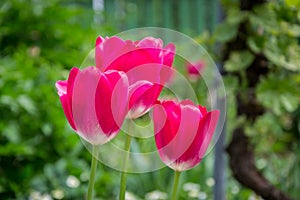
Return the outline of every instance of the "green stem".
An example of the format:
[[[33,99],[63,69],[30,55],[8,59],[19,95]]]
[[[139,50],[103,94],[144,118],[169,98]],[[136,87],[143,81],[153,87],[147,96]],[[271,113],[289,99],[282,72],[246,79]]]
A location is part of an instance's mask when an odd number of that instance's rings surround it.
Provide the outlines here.
[[[92,150],[92,158],[91,167],[89,183],[88,187],[87,200],[92,200],[93,198],[93,192],[95,180],[96,171],[97,167],[98,159],[97,161],[98,152],[97,148],[93,145]]]
[[[180,176],[181,172],[177,171],[174,171],[174,176],[173,189],[172,196],[172,200],[177,200],[177,193],[179,181]]]
[[[125,147],[125,151],[126,155],[123,162],[124,162],[123,172],[122,170],[121,174],[120,189],[119,200],[125,200],[126,185],[127,171],[126,173],[127,167],[129,156],[131,141],[132,138],[131,135],[127,134],[126,136]]]

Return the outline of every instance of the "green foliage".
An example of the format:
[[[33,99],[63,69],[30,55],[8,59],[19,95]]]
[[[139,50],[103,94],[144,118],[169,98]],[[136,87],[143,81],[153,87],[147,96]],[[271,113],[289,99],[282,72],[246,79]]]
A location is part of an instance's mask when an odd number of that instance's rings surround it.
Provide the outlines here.
[[[237,27],[238,29],[238,24],[222,23],[224,24],[221,24],[216,27],[216,31],[214,33],[215,40],[219,42],[226,42],[230,40],[231,40],[237,36],[237,31],[238,33]]]
[[[233,39],[237,36],[238,32],[238,28],[239,24],[247,19],[247,12],[243,12],[239,10],[239,8],[235,7],[230,7],[230,8],[227,13],[226,21],[224,21],[224,23],[218,25],[215,30],[213,36],[214,40],[217,42],[223,42],[221,43],[227,42]]]
[[[230,56],[229,60],[227,60],[224,66],[226,70],[231,72],[236,71],[244,70],[252,63],[254,59],[254,55],[252,54],[248,51],[242,51],[240,52],[233,52]]]
[[[299,104],[299,94],[297,94],[299,90],[299,85],[294,81],[293,81],[289,75],[279,74],[272,74],[266,78],[261,81],[257,88],[257,96],[259,101],[267,108],[273,111],[277,115],[282,115],[287,112],[290,113],[296,110]]]
[[[300,18],[299,1],[271,1],[256,7],[251,11],[239,11],[239,1],[233,0],[224,0],[223,3],[226,13],[226,17],[223,23],[219,25],[210,37],[206,36],[205,45],[209,46],[208,49],[214,49],[208,45],[214,45],[215,42],[226,43],[226,49],[221,49],[221,58],[224,62],[224,66],[225,70],[228,74],[224,77],[229,104],[228,129],[233,130],[234,128],[243,124],[248,135],[251,139],[257,158],[258,156],[257,165],[272,183],[278,186],[292,196],[292,198],[299,199],[299,194],[295,191],[299,190],[299,181],[294,180],[294,177],[299,175],[299,168],[293,167],[295,164],[299,166],[299,132],[300,84],[299,80],[300,72],[300,47],[299,43],[300,33]],[[239,110],[241,116],[236,116],[237,112],[237,106],[236,98],[231,96],[242,96],[241,101],[249,102],[253,101],[262,106],[263,111],[262,115],[257,117],[254,121],[245,117],[244,110]],[[236,46],[235,40],[240,41],[246,41]],[[245,75],[250,73],[250,78]],[[285,176],[288,172],[289,177]],[[260,65],[264,67],[257,68]]]
[[[59,0],[43,1],[5,0],[0,3],[0,131],[0,199],[40,199],[44,196],[50,195],[58,199],[83,199],[87,185],[87,177],[85,173],[89,171],[89,154],[82,145],[77,135],[73,133],[66,121],[54,86],[56,80],[66,78],[68,73],[67,69],[75,65],[80,66],[81,62],[93,47],[97,33],[93,26],[93,11],[78,5]],[[100,191],[105,196],[112,196],[106,191]],[[106,32],[104,26],[96,30]]]

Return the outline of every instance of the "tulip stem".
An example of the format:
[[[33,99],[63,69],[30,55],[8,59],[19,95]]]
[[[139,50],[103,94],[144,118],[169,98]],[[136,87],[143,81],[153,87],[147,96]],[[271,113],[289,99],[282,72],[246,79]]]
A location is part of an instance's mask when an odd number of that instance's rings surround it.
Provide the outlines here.
[[[93,198],[93,194],[95,179],[96,172],[98,160],[97,161],[98,154],[98,150],[96,146],[92,145],[92,158],[91,165],[90,176],[89,183],[88,187],[87,200],[92,200]]]
[[[172,200],[177,200],[177,193],[179,181],[180,176],[181,172],[179,171],[174,171],[174,178],[173,187],[172,196]]]
[[[127,171],[126,173],[128,161],[130,153],[130,149],[132,136],[128,134],[126,134],[125,149],[125,154],[124,163],[123,172],[122,170],[121,174],[120,189],[119,200],[125,200],[126,187]]]

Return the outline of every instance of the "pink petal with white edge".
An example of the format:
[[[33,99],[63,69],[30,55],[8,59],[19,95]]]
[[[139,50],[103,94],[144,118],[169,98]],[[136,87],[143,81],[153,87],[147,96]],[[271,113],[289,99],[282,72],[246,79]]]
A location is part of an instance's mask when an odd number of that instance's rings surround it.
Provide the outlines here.
[[[74,86],[74,82],[77,76],[80,71],[78,68],[72,68],[69,75],[68,80],[68,82],[67,93],[70,99],[71,102],[72,99],[73,88]]]
[[[124,120],[128,112],[129,84],[128,79],[125,73],[121,72],[116,72],[120,75],[120,79],[116,82],[112,82],[111,80],[111,84],[113,85],[112,97],[111,100],[111,105],[113,117],[119,129],[121,127]]]
[[[172,141],[178,131],[180,125],[181,117],[181,111],[180,109],[175,102],[171,101],[164,101],[154,106],[153,111],[154,130],[155,136],[155,140],[158,151],[162,161],[168,165],[174,161],[168,153],[170,150],[171,146],[167,147]]]
[[[174,168],[177,165],[178,168],[181,168],[181,170],[187,170],[196,166],[201,161],[202,157],[199,156],[200,149],[201,149],[205,142],[205,140],[208,136],[208,125],[206,125],[210,123],[210,117],[209,115],[205,115],[199,122],[199,124],[197,134],[192,143],[186,151],[180,157],[174,164]],[[184,167],[180,164],[185,163],[187,164],[184,164]],[[207,141],[210,142],[210,141],[211,140]]]
[[[156,145],[160,156],[163,162],[171,168],[177,171],[183,171],[195,167],[201,160],[205,154],[211,140],[217,124],[219,115],[219,111],[215,110],[208,113],[207,112],[205,107],[195,105],[191,100],[185,100],[177,104],[175,101],[166,101],[160,102],[153,108],[153,115],[155,138]]]
[[[96,67],[103,71],[107,70],[109,66],[110,65],[117,60],[123,55],[132,50],[133,50],[133,46],[130,41],[125,41],[117,37],[105,38],[104,40],[102,37],[98,37],[96,41],[95,52],[95,61]]]
[[[180,107],[181,111],[181,118],[179,128],[178,130],[175,134],[171,142],[162,149],[162,150],[167,156],[172,163],[174,162],[178,163],[182,162],[180,158],[188,149],[192,144],[197,134],[198,126],[198,124],[194,125],[199,119],[200,115],[199,110],[195,109],[195,107],[187,105],[185,106],[183,105]]]
[[[58,91],[58,95],[61,96],[66,95],[67,93],[67,81],[57,81],[55,85]]]
[[[199,151],[199,157],[202,159],[204,156],[211,141],[215,131],[216,127],[218,123],[218,120],[220,115],[220,111],[218,110],[214,110],[210,112],[205,116],[209,119],[207,119],[208,122],[204,124],[206,125],[205,129],[207,130],[205,134],[205,138],[202,145],[200,150]]]
[[[106,71],[100,78],[96,94],[95,102],[97,118],[100,125],[104,133],[108,138],[112,138],[116,133],[118,133],[121,126],[124,120],[126,112],[127,105],[128,91],[128,81],[125,73],[114,71]]]
[[[136,46],[138,47],[145,48],[149,48],[162,49],[163,47],[163,41],[159,38],[150,37],[146,37],[141,40],[137,42]]]
[[[174,58],[176,54],[176,48],[174,44],[173,43],[169,43],[162,51],[160,56],[163,58],[163,64],[166,66],[171,66],[173,62]]]
[[[67,81],[57,81],[56,84],[56,88],[57,88],[60,99],[64,113],[69,123],[74,130],[76,130],[76,127],[74,123],[72,112],[70,104],[70,100],[67,94]]]
[[[126,71],[126,74],[129,80],[130,85],[134,84],[139,81],[148,81],[153,83],[154,84],[164,85],[166,83],[161,80],[163,79],[164,81],[167,77],[171,76],[172,71],[170,70],[166,71],[164,74],[161,74],[162,72],[162,64],[152,63],[148,63],[146,64],[142,64],[133,68],[128,71]],[[169,67],[168,67],[169,69],[171,68]],[[163,75],[165,76],[163,77],[162,75]]]
[[[130,87],[129,100],[129,110],[130,108],[129,116],[131,119],[135,119],[141,116],[147,112],[148,112],[151,107],[156,101],[159,95],[161,90],[161,86],[152,83],[147,81],[138,81]]]
[[[83,138],[93,145],[104,144],[108,139],[106,135],[103,132],[98,122],[96,114],[95,105],[95,101],[96,91],[101,74],[97,68],[93,67],[87,67],[81,72],[79,72],[74,82],[72,101],[73,101],[72,106],[74,121],[77,128],[77,133]]]

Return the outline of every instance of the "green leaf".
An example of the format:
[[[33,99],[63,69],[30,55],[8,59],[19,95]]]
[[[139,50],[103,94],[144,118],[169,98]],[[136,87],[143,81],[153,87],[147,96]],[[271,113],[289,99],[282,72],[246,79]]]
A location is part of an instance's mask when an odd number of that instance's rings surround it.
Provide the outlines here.
[[[284,33],[286,33],[288,36],[293,37],[300,37],[300,26],[296,24],[291,24],[287,22],[284,21],[280,23],[282,29]]]
[[[37,111],[33,101],[32,100],[29,96],[25,95],[20,95],[17,100],[18,100],[18,101],[21,106],[22,107],[29,113],[33,115],[36,114],[36,110]]]
[[[289,6],[296,8],[299,8],[300,6],[300,1],[298,0],[285,0],[285,3]]]
[[[228,22],[230,24],[238,25],[246,19],[247,17],[248,16],[246,11],[242,11],[238,8],[232,8],[228,10],[227,15],[226,22]]]
[[[275,114],[280,115],[286,112],[294,112],[297,107],[299,103],[299,88],[297,84],[296,84],[294,80],[287,76],[273,74],[268,77],[263,79],[260,83],[257,88],[257,96],[259,101],[266,107],[272,110]]]
[[[263,27],[264,30],[268,32],[272,32],[272,34],[279,34],[283,31],[280,28],[279,24],[276,17],[276,12],[275,14],[274,9],[271,8],[270,4],[264,4],[261,6],[259,6],[254,9],[254,13],[252,13],[249,15],[250,23],[255,27]]]
[[[261,134],[269,134],[271,133],[278,136],[283,134],[283,130],[281,125],[278,120],[278,117],[274,116],[272,113],[268,112],[263,115],[259,117],[258,118],[255,123],[253,127],[257,130],[254,132]],[[275,122],[277,123],[274,123]]]
[[[268,59],[276,65],[280,67],[283,67],[289,70],[294,71],[299,71],[300,69],[300,47],[296,42],[296,40],[290,40],[283,38],[271,37],[273,38],[270,38],[268,43],[266,43],[266,47],[264,48],[263,52]]]
[[[248,37],[247,42],[248,45],[251,50],[256,53],[260,53],[262,49],[265,42],[265,39],[262,37],[257,36],[255,37],[250,37],[252,36]]]
[[[19,126],[17,122],[16,121],[12,121],[8,123],[2,132],[3,136],[5,136],[10,142],[15,143],[19,143],[21,139],[19,131]]]
[[[254,59],[254,57],[252,53],[246,50],[247,51],[235,52],[231,53],[229,60],[226,61],[224,66],[226,70],[231,71],[238,71],[246,69],[253,61]]]
[[[225,22],[225,23],[218,25],[215,30],[213,37],[216,41],[221,42],[225,42],[229,41],[233,39],[237,36],[238,29],[238,25],[236,24],[230,24]]]

